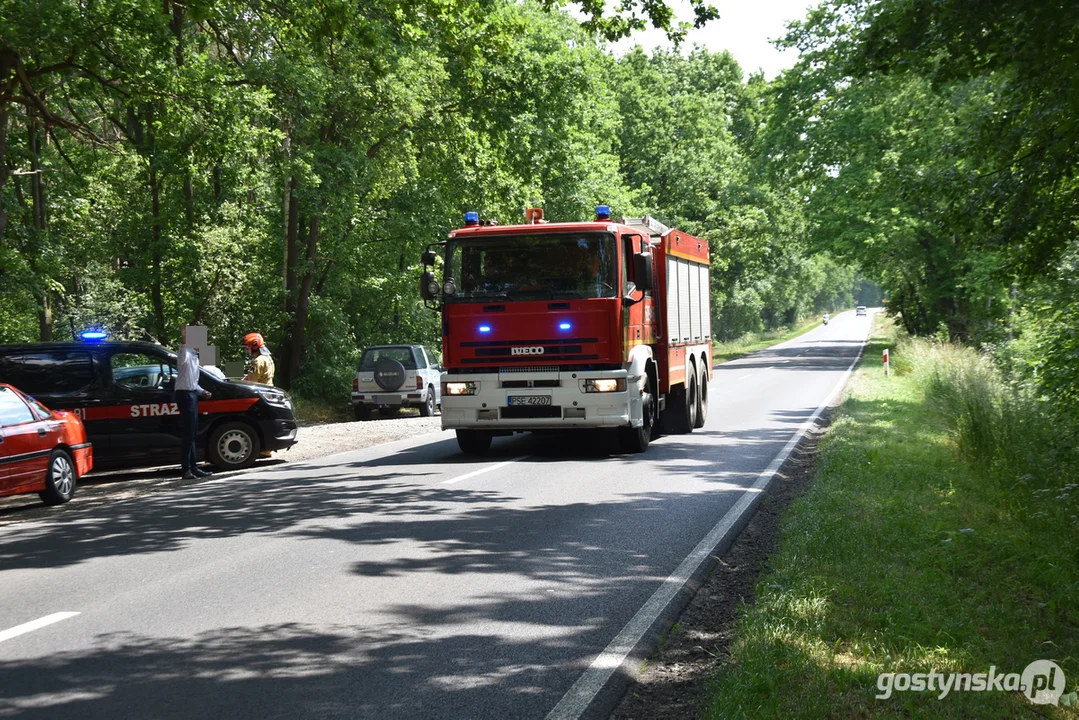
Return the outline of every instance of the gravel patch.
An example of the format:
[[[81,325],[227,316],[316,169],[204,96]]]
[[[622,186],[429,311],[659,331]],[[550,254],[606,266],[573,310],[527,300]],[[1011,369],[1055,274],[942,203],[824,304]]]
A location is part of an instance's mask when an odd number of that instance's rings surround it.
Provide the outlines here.
[[[31,520],[64,518],[93,508],[174,488],[199,484],[205,480],[181,480],[178,465],[92,473],[80,480],[75,497],[67,504],[54,507],[45,506],[35,493],[0,498],[0,526]],[[441,430],[441,417],[406,416],[393,418],[300,426],[298,433],[298,442],[291,449],[274,452],[270,458],[260,459],[253,468],[279,468],[283,465],[313,460],[328,455],[360,449]],[[217,472],[209,479],[224,478],[246,471]]]
[[[288,450],[275,452],[273,457],[290,462],[305,461],[337,453],[360,449],[436,431],[441,430],[441,417],[410,417],[323,424],[300,427],[298,431],[298,443]]]

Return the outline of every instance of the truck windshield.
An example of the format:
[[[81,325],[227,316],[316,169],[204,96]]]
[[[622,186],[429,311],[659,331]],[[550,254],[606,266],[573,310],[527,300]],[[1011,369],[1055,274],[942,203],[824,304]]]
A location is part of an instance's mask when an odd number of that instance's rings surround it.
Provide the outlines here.
[[[453,278],[457,288],[456,294],[446,297],[447,302],[498,300],[606,298],[616,296],[617,255],[614,235],[607,233],[538,233],[521,235],[497,235],[462,238],[449,242],[447,277]]]

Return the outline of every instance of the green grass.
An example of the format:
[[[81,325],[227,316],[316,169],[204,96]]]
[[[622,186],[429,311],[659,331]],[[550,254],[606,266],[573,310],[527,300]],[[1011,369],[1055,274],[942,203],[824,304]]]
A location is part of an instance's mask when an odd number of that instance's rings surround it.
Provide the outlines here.
[[[305,399],[300,397],[293,396],[294,412],[298,422],[303,425],[320,424],[349,421],[354,419],[351,408],[347,401],[332,404],[322,401]]]
[[[758,584],[755,605],[741,607],[729,658],[718,665],[707,717],[785,718],[920,717],[930,718],[1079,717],[1076,706],[1030,705],[1019,692],[953,692],[942,699],[929,692],[895,692],[889,700],[876,700],[878,676],[881,672],[989,672],[1020,673],[1032,660],[1051,659],[1063,668],[1069,694],[1079,686],[1079,540],[1072,466],[1021,468],[1037,458],[1037,452],[1001,450],[994,442],[1029,444],[1044,438],[1045,423],[1035,415],[1037,404],[1011,404],[1017,397],[971,350],[906,341],[896,346],[895,330],[878,325],[849,393],[822,445],[817,481],[785,515],[779,549]],[[883,346],[891,347],[896,374],[885,378],[879,360]]]
[[[716,364],[736,359],[778,343],[794,338],[822,324],[820,318],[806,320],[793,329],[783,327],[776,330],[757,333],[749,333],[736,340],[725,342],[714,342],[713,347],[713,359]]]

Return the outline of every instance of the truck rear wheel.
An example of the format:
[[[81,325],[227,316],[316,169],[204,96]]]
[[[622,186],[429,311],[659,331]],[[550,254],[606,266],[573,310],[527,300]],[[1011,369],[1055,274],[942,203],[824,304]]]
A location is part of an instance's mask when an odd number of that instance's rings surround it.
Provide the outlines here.
[[[691,433],[695,427],[697,414],[696,410],[697,398],[696,379],[694,375],[688,373],[685,384],[676,387],[671,390],[663,417],[668,431],[674,434],[684,434]]]
[[[482,455],[486,454],[490,447],[492,442],[492,436],[489,432],[474,430],[458,429],[456,432],[457,441],[461,451],[466,454],[471,455]]]
[[[702,367],[697,393],[696,414],[694,428],[700,428],[704,426],[708,415],[708,389],[709,381],[707,367]]]

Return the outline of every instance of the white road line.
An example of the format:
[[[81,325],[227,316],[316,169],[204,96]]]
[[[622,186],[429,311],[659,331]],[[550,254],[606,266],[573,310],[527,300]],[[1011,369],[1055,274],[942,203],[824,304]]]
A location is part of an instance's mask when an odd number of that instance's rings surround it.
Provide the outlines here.
[[[529,456],[521,456],[516,458],[490,466],[444,481],[442,484],[451,484],[489,472],[496,470],[527,458]]]
[[[547,716],[547,720],[575,720],[580,718],[617,669],[621,666],[649,629],[723,538],[752,506],[756,496],[764,492],[774,476],[801,439],[844,387],[860,357],[868,336],[868,331],[858,354],[830,394],[794,434],[779,453],[733,506],[665,581],[605,649],[595,659]]]
[[[54,613],[32,621],[11,628],[6,630],[0,631],[0,642],[2,642],[47,626],[54,623],[79,615],[79,612],[74,612],[67,611]]]
[[[747,374],[735,379],[738,380],[742,380],[748,378],[752,376],[752,374]]]

